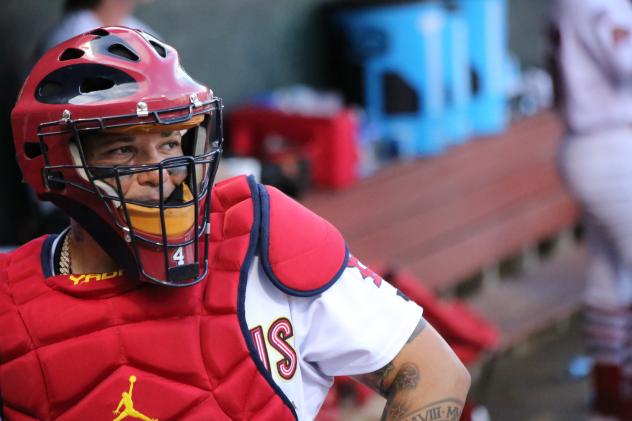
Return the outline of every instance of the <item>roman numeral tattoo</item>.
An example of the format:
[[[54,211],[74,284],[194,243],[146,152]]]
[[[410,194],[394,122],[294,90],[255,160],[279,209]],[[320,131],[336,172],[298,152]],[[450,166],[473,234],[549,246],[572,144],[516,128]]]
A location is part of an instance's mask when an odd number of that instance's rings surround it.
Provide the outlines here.
[[[463,402],[457,399],[450,398],[436,402],[426,406],[402,414],[402,410],[401,405],[393,405],[393,412],[388,406],[385,412],[383,420],[418,421],[459,421],[463,406]]]
[[[414,392],[421,383],[421,375],[418,366],[412,362],[399,363],[396,367],[392,362],[372,373],[355,377],[359,380],[378,392],[388,400],[380,421],[459,421],[464,403],[456,398],[448,398],[415,408],[413,400]],[[428,324],[422,317],[406,343],[412,342],[424,329]]]

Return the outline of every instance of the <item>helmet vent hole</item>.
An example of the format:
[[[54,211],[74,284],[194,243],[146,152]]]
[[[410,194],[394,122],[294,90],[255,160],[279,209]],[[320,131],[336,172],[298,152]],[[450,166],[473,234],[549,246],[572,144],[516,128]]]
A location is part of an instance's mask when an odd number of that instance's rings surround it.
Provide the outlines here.
[[[131,61],[138,61],[139,57],[132,51],[127,47],[121,44],[116,43],[108,47],[108,51],[113,54]]]
[[[54,97],[61,93],[64,88],[62,84],[58,82],[48,80],[39,87],[39,97],[44,98]]]
[[[98,91],[108,90],[114,86],[114,81],[108,79],[97,77],[89,78],[83,80],[80,86],[80,93],[88,93]]]
[[[82,57],[84,55],[84,51],[76,48],[67,48],[61,55],[59,59],[60,61],[64,61],[68,60],[75,59]]]
[[[32,159],[37,157],[41,155],[42,154],[42,150],[39,142],[26,142],[24,145],[24,152],[27,157],[27,158]]]
[[[149,41],[149,42],[160,56],[164,58],[166,57],[166,50],[163,46],[156,42],[152,40]]]
[[[59,171],[50,171],[47,175],[47,183],[49,188],[55,190],[65,190],[65,182],[63,174]]]
[[[107,30],[100,28],[98,29],[96,29],[90,32],[90,34],[102,37],[102,36],[106,36],[110,34],[109,33]]]

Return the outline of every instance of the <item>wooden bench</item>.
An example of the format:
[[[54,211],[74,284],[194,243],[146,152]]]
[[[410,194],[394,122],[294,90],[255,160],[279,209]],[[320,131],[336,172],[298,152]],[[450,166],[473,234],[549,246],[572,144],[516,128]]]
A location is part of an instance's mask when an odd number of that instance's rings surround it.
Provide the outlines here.
[[[437,156],[389,166],[345,192],[314,192],[302,200],[304,204],[336,225],[343,233],[353,254],[365,263],[378,262],[405,268],[440,293],[451,295],[468,280],[479,278],[481,273],[495,272],[499,264],[528,250],[535,254],[539,244],[575,228],[580,210],[563,186],[555,167],[555,154],[562,132],[561,122],[553,113],[545,112],[517,122],[501,135],[475,139]],[[513,276],[511,281],[496,283],[478,288],[470,298],[476,308],[499,326],[501,333],[500,349],[504,350],[553,322],[567,316],[578,308],[581,299],[583,251],[574,245],[532,270]]]

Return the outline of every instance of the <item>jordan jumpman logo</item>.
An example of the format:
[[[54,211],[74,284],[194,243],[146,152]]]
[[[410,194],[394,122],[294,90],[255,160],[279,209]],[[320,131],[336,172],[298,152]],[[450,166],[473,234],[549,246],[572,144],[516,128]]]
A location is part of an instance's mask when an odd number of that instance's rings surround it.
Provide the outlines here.
[[[158,421],[158,419],[148,417],[138,411],[134,407],[133,401],[132,399],[133,387],[136,380],[136,376],[132,375],[129,378],[130,383],[130,387],[128,392],[123,392],[122,397],[116,409],[113,413],[119,416],[113,420],[115,421],[119,421],[129,416],[138,419],[145,421]],[[124,407],[124,409],[121,413],[121,407]]]

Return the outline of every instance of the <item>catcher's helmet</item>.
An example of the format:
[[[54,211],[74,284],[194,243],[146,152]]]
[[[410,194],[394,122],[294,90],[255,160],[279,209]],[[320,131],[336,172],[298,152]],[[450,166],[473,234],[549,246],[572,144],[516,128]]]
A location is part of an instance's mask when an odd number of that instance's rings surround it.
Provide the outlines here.
[[[75,37],[51,49],[37,62],[21,91],[11,116],[16,153],[25,179],[41,199],[53,202],[79,223],[123,268],[129,277],[175,286],[191,285],[202,279],[207,272],[210,213],[210,191],[222,150],[222,102],[209,89],[193,80],[181,67],[176,50],[145,32],[122,27],[104,27]],[[91,165],[86,158],[86,145],[96,134],[166,132],[182,133],[182,154],[159,162],[139,165]],[[161,178],[164,172],[179,172],[184,180],[174,193],[166,197],[160,182],[159,200],[149,203],[124,196],[121,182],[125,177],[155,170]]]

